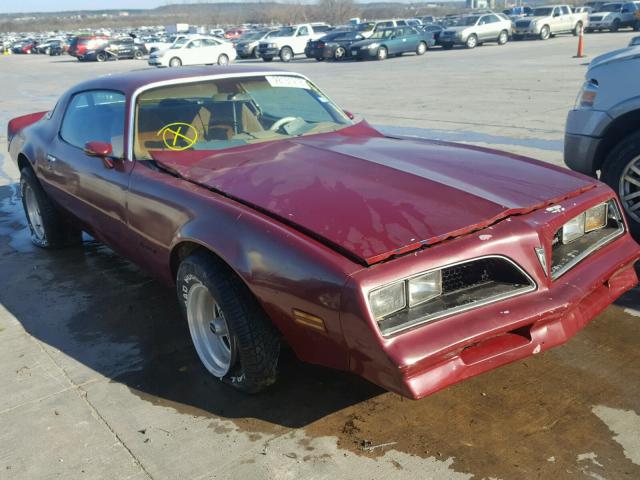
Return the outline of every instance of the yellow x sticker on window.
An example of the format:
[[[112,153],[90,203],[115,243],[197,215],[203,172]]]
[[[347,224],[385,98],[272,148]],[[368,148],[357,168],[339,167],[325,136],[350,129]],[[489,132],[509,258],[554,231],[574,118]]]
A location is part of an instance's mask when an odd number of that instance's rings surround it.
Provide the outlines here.
[[[176,122],[167,125],[157,132],[157,135],[162,137],[163,142],[166,147],[167,148],[174,151],[180,151],[185,150],[193,146],[197,142],[198,136],[197,130],[190,124],[180,122]]]

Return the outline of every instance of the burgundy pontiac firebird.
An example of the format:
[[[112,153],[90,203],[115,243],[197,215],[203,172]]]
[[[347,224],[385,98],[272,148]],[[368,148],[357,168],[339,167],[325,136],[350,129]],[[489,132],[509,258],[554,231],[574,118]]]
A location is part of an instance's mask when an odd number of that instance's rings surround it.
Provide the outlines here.
[[[79,242],[84,230],[176,288],[196,350],[208,372],[241,390],[254,393],[275,381],[281,341],[286,341],[301,360],[354,372],[385,388],[416,399],[472,376],[563,343],[638,281],[633,265],[640,255],[640,248],[631,238],[614,193],[599,181],[537,161],[488,149],[383,135],[365,122],[356,123],[304,76],[288,72],[233,67],[148,70],[103,77],[80,84],[64,93],[52,110],[16,118],[8,124],[9,149],[20,170],[23,203],[35,245],[54,248]]]

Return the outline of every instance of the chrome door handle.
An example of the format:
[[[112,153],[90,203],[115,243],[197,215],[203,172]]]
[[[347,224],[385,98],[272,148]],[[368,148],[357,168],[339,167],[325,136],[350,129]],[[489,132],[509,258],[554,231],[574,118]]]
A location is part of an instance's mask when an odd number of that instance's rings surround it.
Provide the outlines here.
[[[50,154],[47,154],[46,158],[48,162],[53,163],[57,161],[57,158],[54,156]]]

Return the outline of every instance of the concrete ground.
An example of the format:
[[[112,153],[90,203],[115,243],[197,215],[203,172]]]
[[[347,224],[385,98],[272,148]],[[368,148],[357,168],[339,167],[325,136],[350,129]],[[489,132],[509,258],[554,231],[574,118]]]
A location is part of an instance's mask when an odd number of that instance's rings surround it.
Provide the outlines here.
[[[67,57],[13,56],[0,59],[0,306],[0,479],[84,478],[223,479],[308,479],[640,478],[640,332],[638,290],[627,294],[564,346],[464,382],[416,402],[386,392],[354,376],[305,365],[285,354],[279,383],[260,396],[242,396],[209,377],[198,362],[172,293],[105,247],[89,240],[82,248],[51,252],[31,248],[17,190],[18,173],[7,157],[4,125],[14,116],[50,108],[62,91],[76,82],[99,74],[147,67],[144,62],[128,61],[83,64]],[[307,74],[343,107],[389,131],[488,145],[560,163],[565,114],[574,102],[590,57],[627,44],[632,33],[587,35],[587,59],[574,59],[577,39],[570,37],[480,47],[474,50],[430,51],[423,57],[412,56],[380,62],[328,64],[305,60],[278,66]]]

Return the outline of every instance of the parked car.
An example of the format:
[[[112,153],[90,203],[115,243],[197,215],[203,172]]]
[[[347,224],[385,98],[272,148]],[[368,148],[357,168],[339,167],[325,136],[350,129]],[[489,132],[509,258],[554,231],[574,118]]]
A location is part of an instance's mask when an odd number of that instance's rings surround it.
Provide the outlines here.
[[[244,392],[258,392],[276,381],[280,344],[284,340],[301,360],[354,373],[406,397],[420,398],[459,381],[564,343],[624,292],[639,283],[633,264],[640,258],[640,248],[629,235],[613,191],[597,180],[542,162],[481,147],[386,136],[364,121],[356,123],[303,75],[238,67],[147,70],[109,75],[81,83],[62,95],[53,110],[14,118],[8,125],[9,154],[19,169],[22,201],[34,245],[47,249],[80,243],[82,229],[174,288],[198,356],[209,374]]]
[[[77,57],[85,61],[95,61],[102,62],[110,60],[133,59],[142,59],[148,53],[144,44],[140,43],[135,43],[133,38],[129,37],[112,39],[105,43],[102,43],[94,49],[89,50],[83,55]]]
[[[510,38],[511,28],[511,20],[502,13],[490,13],[486,14],[465,16],[458,26],[447,27],[439,36],[439,41],[443,48],[448,49],[453,48],[454,45],[463,45],[470,49],[474,48],[479,44],[487,42],[497,42],[499,46],[506,44]]]
[[[422,31],[430,33],[433,35],[435,42],[436,45],[440,45],[440,40],[439,38],[441,34],[444,30],[445,29],[443,26],[436,24],[425,24],[420,27]]]
[[[232,43],[217,38],[201,36],[203,37],[182,38],[178,40],[168,49],[154,52],[150,54],[148,62],[149,65],[160,67],[178,67],[184,65],[194,65],[211,64],[226,65],[231,61],[236,60],[236,51]]]
[[[435,40],[432,33],[420,31],[412,27],[399,27],[382,29],[377,31],[370,37],[366,39],[352,43],[351,48],[351,56],[356,59],[361,60],[371,59],[384,60],[391,56],[399,56],[404,53],[415,52],[417,56],[426,53],[427,49],[435,45]]]
[[[636,46],[640,45],[640,36],[634,36],[630,41],[628,46]]]
[[[190,38],[198,36],[194,34],[176,34],[164,39],[161,41],[149,42],[145,44],[145,46],[150,54],[159,51],[165,50],[169,48],[176,42],[184,38]]]
[[[245,31],[245,29],[241,28],[236,28],[225,31],[223,37],[225,40],[230,41],[240,38]]]
[[[28,39],[22,40],[14,43],[11,48],[11,52],[14,54],[31,54],[36,47],[37,43],[35,40]]]
[[[565,132],[564,161],[571,169],[594,177],[598,176],[618,193],[623,208],[629,220],[629,226],[636,239],[640,239],[640,107],[637,99],[640,95],[640,87],[636,80],[640,70],[640,46],[631,46],[596,57],[590,64],[585,76],[585,80],[574,107],[568,114]]]
[[[551,5],[547,6],[536,7],[533,11],[531,16],[515,21],[515,27],[513,33],[514,40],[520,40],[526,37],[537,37],[542,40],[546,40],[555,35],[565,33],[571,33],[577,36],[583,27],[587,28],[589,24],[589,17],[586,12],[578,13],[572,13],[571,8],[567,5]]]
[[[369,38],[376,32],[380,30],[400,26],[406,26],[407,24],[405,20],[401,19],[388,19],[386,20],[380,20],[364,22],[358,24],[356,28],[359,34],[365,38]]]
[[[60,39],[48,39],[41,43],[36,46],[32,49],[32,53],[35,53],[49,55],[51,48],[54,47],[62,46],[63,49],[66,46],[64,40]]]
[[[616,32],[621,28],[633,28],[636,32],[640,27],[640,18],[638,15],[640,12],[640,2],[625,2],[621,3],[608,3],[602,6],[598,12],[594,13],[589,16],[589,26],[585,29],[587,32],[607,30],[612,32]]]
[[[528,6],[515,6],[511,8],[503,10],[502,14],[503,13],[513,21],[532,14],[532,8]]]
[[[237,56],[244,59],[249,58],[259,58],[258,49],[260,41],[268,39],[271,35],[272,36],[281,29],[266,29],[248,33],[240,37],[235,45]]]
[[[79,61],[83,61],[86,56],[91,57],[97,49],[99,49],[108,44],[110,38],[106,36],[90,35],[86,36],[75,36],[70,42],[68,51],[69,55],[76,57]]]
[[[309,58],[314,58],[318,60],[332,59],[338,61],[350,57],[350,48],[353,43],[365,39],[358,32],[352,30],[346,31],[333,31],[317,40],[313,40],[309,41],[305,50],[305,55]]]
[[[65,43],[53,43],[49,48],[49,55],[52,56],[59,56],[67,52],[69,46]]]
[[[269,62],[278,56],[282,62],[289,62],[297,55],[304,54],[305,49],[308,42],[322,37],[325,33],[316,30],[320,25],[313,26],[310,24],[302,24],[283,28],[274,34],[270,35],[268,39],[260,41],[258,49],[259,55],[265,62]]]

